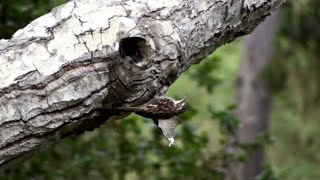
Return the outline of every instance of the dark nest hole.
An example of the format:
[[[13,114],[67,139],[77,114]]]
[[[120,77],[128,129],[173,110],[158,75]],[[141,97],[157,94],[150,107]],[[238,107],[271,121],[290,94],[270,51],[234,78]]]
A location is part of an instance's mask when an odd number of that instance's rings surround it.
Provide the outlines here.
[[[145,39],[138,37],[132,37],[128,38],[125,38],[120,41],[119,51],[120,55],[122,58],[129,57],[136,63],[143,61],[144,57],[147,57],[147,48]]]

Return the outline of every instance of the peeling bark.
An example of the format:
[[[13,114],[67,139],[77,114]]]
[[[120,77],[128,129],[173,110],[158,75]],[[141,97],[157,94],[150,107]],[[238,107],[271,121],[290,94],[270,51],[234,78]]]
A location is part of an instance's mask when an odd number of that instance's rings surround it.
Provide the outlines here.
[[[151,117],[157,116],[169,118],[182,112],[184,108],[177,107],[170,101],[164,106],[156,103],[159,111],[155,112],[154,104],[166,91],[169,86],[191,65],[199,62],[218,47],[238,37],[249,33],[272,11],[278,7],[285,0],[169,0],[78,0],[69,2],[59,7],[55,8],[49,13],[33,21],[26,27],[16,32],[10,40],[0,40],[0,169],[4,168],[17,160],[36,152],[42,147],[55,142],[64,137],[88,130],[92,130],[111,118],[121,118],[133,112]]]

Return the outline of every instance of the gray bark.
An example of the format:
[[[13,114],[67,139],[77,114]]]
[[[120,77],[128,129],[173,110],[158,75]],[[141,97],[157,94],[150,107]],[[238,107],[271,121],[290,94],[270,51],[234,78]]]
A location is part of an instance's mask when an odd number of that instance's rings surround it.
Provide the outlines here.
[[[179,0],[79,0],[68,2],[32,22],[25,28],[16,32],[10,40],[0,40],[0,170],[20,159],[36,152],[49,144],[55,143],[61,138],[88,130],[92,130],[111,118],[120,118],[134,112],[148,117],[169,118],[182,112],[183,106],[175,108],[177,104],[160,98],[171,84],[192,64],[197,63],[218,47],[240,36],[251,32],[268,14],[279,6],[284,0]]]
[[[236,113],[240,120],[241,124],[237,134],[237,138],[240,143],[253,143],[258,135],[262,135],[267,130],[269,118],[271,98],[266,83],[261,75],[265,65],[270,59],[272,55],[273,45],[273,41],[280,17],[279,11],[276,11],[262,23],[259,25],[253,33],[245,37],[242,47],[242,52],[239,72],[236,83],[236,97],[238,108]],[[237,173],[237,178],[233,179],[248,180],[252,179],[261,173],[263,160],[263,148],[259,148],[247,157],[246,162],[238,166]]]

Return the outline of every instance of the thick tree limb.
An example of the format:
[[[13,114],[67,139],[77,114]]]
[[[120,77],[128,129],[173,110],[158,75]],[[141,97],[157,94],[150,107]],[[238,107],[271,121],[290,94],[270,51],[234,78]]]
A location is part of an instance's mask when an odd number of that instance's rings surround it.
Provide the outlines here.
[[[69,2],[54,9],[49,13],[35,20],[25,28],[16,32],[11,40],[0,40],[0,168],[6,167],[13,162],[22,157],[37,151],[40,147],[49,143],[53,143],[66,136],[93,129],[111,118],[118,118],[132,112],[144,115],[148,117],[169,118],[178,114],[184,110],[184,106],[178,106],[170,100],[165,106],[158,99],[164,94],[169,86],[192,64],[197,63],[218,47],[240,36],[251,32],[267,15],[281,4],[285,0],[134,0],[78,0]]]

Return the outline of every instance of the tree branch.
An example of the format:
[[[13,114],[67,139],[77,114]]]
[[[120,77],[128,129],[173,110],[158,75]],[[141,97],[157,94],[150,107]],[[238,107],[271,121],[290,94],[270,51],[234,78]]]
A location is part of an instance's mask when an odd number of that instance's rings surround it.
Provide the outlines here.
[[[10,40],[0,40],[0,168],[4,168],[17,160],[37,152],[42,147],[55,142],[64,137],[88,130],[92,130],[111,118],[120,118],[127,115],[131,112],[139,112],[144,115],[152,113],[151,117],[158,116],[150,102],[154,102],[165,93],[168,87],[191,65],[199,62],[218,47],[240,36],[250,33],[272,11],[278,7],[284,0],[150,0],[74,0],[54,9],[49,13],[33,21],[26,27],[16,32]],[[184,108],[178,108],[173,112],[169,109],[171,101],[161,111],[161,115],[174,116],[182,112]]]

